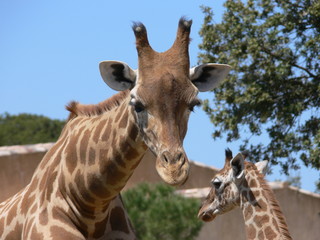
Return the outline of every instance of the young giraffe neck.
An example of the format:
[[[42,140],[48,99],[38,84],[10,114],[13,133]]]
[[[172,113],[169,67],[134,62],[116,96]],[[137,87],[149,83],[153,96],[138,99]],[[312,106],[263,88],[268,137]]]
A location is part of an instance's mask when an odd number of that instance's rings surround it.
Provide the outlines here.
[[[111,201],[118,195],[141,160],[147,148],[142,140],[131,106],[128,104],[130,99],[129,94],[120,104],[107,112],[97,115],[91,116],[81,115],[69,120],[56,144],[51,151],[49,151],[39,168],[39,172],[42,171],[42,178],[50,178],[49,182],[53,185],[55,197],[65,199],[71,210],[67,214],[72,220],[80,228],[84,229],[83,234],[88,237],[95,237],[97,232],[101,233],[104,231],[108,217],[108,208]]]
[[[247,170],[246,176],[240,190],[240,206],[242,210],[248,239],[292,239],[289,233],[287,225],[274,194],[260,173],[256,169],[252,169],[249,171]]]

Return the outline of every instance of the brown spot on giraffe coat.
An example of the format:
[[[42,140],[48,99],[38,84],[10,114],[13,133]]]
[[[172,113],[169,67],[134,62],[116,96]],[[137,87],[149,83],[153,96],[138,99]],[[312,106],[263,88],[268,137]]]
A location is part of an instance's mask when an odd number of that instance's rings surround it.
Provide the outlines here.
[[[75,183],[78,190],[78,191],[85,202],[90,203],[92,203],[91,204],[95,202],[95,199],[93,198],[88,190],[85,185],[85,181],[83,177],[83,172],[82,174],[80,170],[78,170],[75,177]]]
[[[34,225],[32,229],[32,230],[31,234],[30,239],[35,240],[43,240],[44,238],[43,234],[38,232],[36,226]]]
[[[51,235],[56,237],[54,238],[58,239],[81,240],[85,240],[85,238],[83,237],[77,236],[72,233],[68,232],[65,228],[57,226],[52,226],[50,229]]]
[[[252,216],[253,214],[253,207],[250,205],[249,205],[245,207],[243,215],[244,215],[245,221],[249,220]]]
[[[109,219],[107,218],[103,219],[102,221],[95,223],[95,230],[93,236],[93,237],[98,238],[102,237],[104,234],[106,229],[107,223]]]
[[[125,215],[122,208],[118,207],[117,207],[113,209],[112,210],[110,215],[110,219],[111,229],[114,231],[122,231],[126,233],[129,233],[129,230],[128,225],[126,220]]]
[[[98,143],[100,139],[101,134],[103,129],[107,123],[108,121],[108,124],[110,120],[109,119],[107,120],[102,120],[96,127],[94,131],[93,138],[92,138],[95,143]],[[109,127],[109,124],[108,125]],[[103,138],[103,135],[102,136]]]
[[[255,239],[256,235],[256,230],[254,226],[250,225],[249,225],[247,229],[247,235],[248,239]]]
[[[256,180],[255,179],[251,179],[249,184],[250,186],[250,188],[256,188],[258,186]]]
[[[44,208],[41,212],[39,216],[39,221],[41,225],[47,225],[48,223],[48,215],[47,208]]]
[[[22,226],[21,224],[16,224],[15,228],[6,236],[6,239],[11,240],[20,239],[21,234],[21,230]]]
[[[277,235],[274,231],[269,225],[265,230],[265,234],[267,239],[270,240],[276,239],[277,237]]]
[[[115,163],[110,161],[106,166],[107,176],[106,183],[107,181],[108,185],[117,185],[118,179],[123,179],[126,175],[126,173],[122,172],[119,168]]]
[[[111,132],[112,125],[111,123],[111,119],[107,119],[109,120],[107,121],[105,130],[102,132],[101,133],[101,140],[105,142],[107,142],[109,140],[109,136]]]
[[[95,174],[90,174],[92,175],[88,175],[88,181],[87,179],[89,186],[89,190],[90,188],[91,193],[100,198],[104,199],[110,195],[110,191],[106,188],[105,183]]]
[[[122,129],[126,128],[126,127],[128,123],[128,113],[129,112],[125,111],[122,116],[120,120],[118,125],[120,129],[121,128]]]
[[[88,145],[90,136],[90,130],[88,129],[85,131],[84,132],[82,138],[80,142],[80,161],[82,164],[86,164],[86,158],[88,149]]]
[[[257,215],[255,216],[254,216],[253,220],[257,226],[257,227],[261,228],[262,227],[269,222],[270,219],[268,215],[260,215],[262,216]]]
[[[75,136],[71,136],[68,144],[66,148],[65,153],[67,155],[67,159],[66,164],[68,170],[71,175],[75,169],[77,165],[77,158],[78,160],[77,151],[77,145],[78,139],[81,133],[79,130],[79,133]]]
[[[96,156],[95,149],[91,147],[90,146],[89,152],[88,165],[90,166],[94,165],[96,160]]]

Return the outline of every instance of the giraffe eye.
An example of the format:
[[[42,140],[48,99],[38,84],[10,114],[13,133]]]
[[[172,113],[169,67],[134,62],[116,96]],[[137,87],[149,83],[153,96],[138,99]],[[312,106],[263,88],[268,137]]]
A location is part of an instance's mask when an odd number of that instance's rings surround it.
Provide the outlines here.
[[[212,183],[214,187],[214,188],[218,190],[220,187],[222,183],[222,182],[217,179],[216,178],[213,182],[212,180]]]
[[[144,109],[145,111],[145,106],[139,101],[138,101],[134,98],[132,98],[130,102],[130,106],[131,105],[133,106],[135,111],[138,113],[143,111]]]
[[[144,105],[140,102],[137,102],[134,106],[134,110],[138,113],[143,111],[145,109]]]

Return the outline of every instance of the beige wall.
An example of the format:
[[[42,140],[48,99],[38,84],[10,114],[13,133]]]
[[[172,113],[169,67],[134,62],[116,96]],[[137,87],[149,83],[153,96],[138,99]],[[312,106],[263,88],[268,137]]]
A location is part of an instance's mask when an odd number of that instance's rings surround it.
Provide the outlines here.
[[[0,181],[1,185],[0,190],[0,202],[1,202],[19,191],[30,182],[33,173],[38,164],[41,160],[45,153],[41,152],[33,152],[35,153],[17,154],[0,156]]]
[[[300,191],[294,188],[285,186],[272,186],[282,209],[287,219],[290,231],[294,239],[303,239],[314,240],[319,239],[320,233],[320,196],[316,194]],[[29,151],[25,153],[1,154],[2,149],[0,146],[0,202],[22,189],[26,185],[28,184],[36,167],[44,155],[46,151]],[[245,239],[244,225],[241,213],[238,209],[227,214],[217,217],[214,222],[209,223],[205,223],[197,240],[211,240],[211,239],[238,240]],[[131,188],[138,183],[143,181],[152,182],[160,182],[161,180],[155,169],[155,160],[151,153],[148,152],[130,179],[125,189]],[[191,163],[189,180],[179,189],[201,188],[209,186],[209,182],[216,170],[217,169],[192,162]],[[206,190],[201,197],[206,195]],[[196,192],[204,192],[197,189]]]

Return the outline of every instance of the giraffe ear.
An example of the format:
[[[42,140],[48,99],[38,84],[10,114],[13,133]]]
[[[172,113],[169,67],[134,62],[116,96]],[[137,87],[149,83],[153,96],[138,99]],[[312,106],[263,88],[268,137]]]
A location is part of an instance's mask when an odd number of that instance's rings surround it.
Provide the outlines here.
[[[204,64],[191,68],[190,71],[190,78],[194,85],[197,87],[200,92],[204,92],[209,91],[213,89],[218,86],[219,83],[226,77],[229,72],[231,68],[230,66],[225,64],[221,64],[207,63],[208,64]]]
[[[243,175],[244,171],[244,159],[242,154],[240,153],[238,153],[230,162],[231,168],[232,166],[233,175],[236,179],[240,179]]]
[[[134,87],[136,78],[136,72],[127,65],[126,63],[118,61],[104,61],[99,64],[100,73],[105,83],[114,90],[121,91],[128,89],[132,89]]]
[[[268,168],[268,160],[263,160],[265,161],[262,161],[255,163],[255,165],[260,173],[264,175],[266,175]]]

